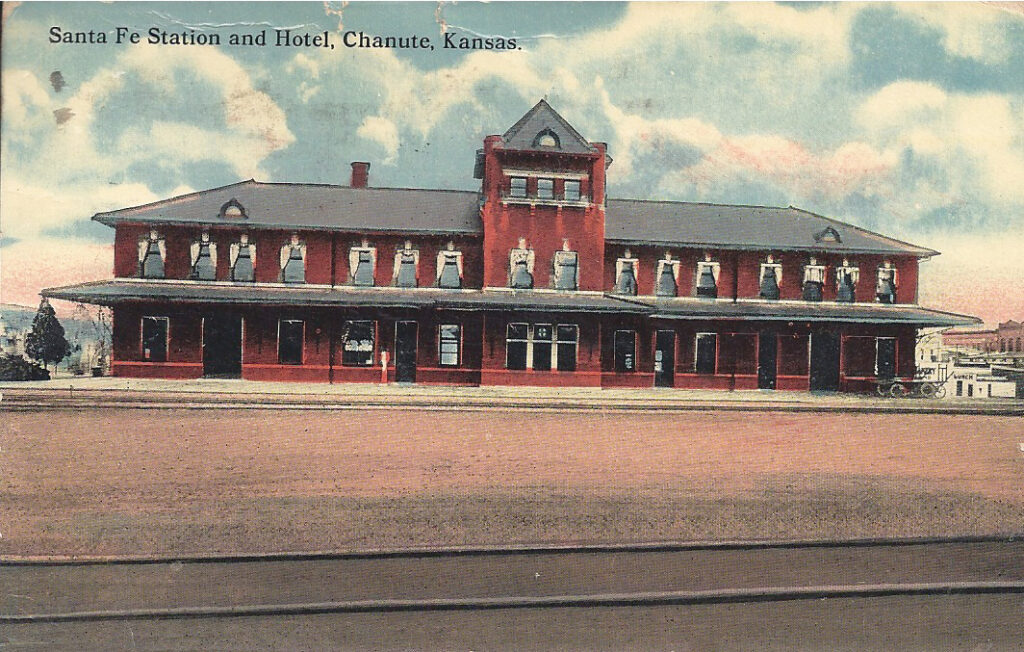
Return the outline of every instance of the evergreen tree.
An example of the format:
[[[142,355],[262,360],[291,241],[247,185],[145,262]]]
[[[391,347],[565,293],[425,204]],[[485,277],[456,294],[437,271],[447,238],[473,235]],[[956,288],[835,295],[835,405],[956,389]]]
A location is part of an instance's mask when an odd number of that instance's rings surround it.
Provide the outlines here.
[[[65,331],[56,316],[54,310],[45,298],[41,302],[33,321],[31,332],[26,336],[25,353],[31,358],[42,363],[46,367],[48,363],[58,363],[70,354],[71,348],[65,336]]]

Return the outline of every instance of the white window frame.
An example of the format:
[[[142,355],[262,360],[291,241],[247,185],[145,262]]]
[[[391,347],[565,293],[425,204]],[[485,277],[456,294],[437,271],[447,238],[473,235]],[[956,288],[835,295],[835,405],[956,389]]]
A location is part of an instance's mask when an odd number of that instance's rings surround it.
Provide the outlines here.
[[[463,329],[461,323],[447,323],[438,325],[438,363],[440,367],[455,368],[460,367],[462,363]],[[445,327],[455,327],[457,335],[455,340],[456,346],[455,356],[457,361],[453,364],[444,362],[444,351],[443,346],[446,341],[450,342],[453,340],[445,340],[443,335]]]

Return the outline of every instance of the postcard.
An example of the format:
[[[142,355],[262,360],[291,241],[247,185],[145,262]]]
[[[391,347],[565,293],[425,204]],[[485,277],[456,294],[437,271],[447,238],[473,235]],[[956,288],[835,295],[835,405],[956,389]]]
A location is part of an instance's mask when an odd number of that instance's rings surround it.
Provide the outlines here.
[[[3,3],[0,198],[0,623],[0,646],[69,649],[921,649],[1019,646],[1024,510],[1024,11],[1018,3],[217,2]]]

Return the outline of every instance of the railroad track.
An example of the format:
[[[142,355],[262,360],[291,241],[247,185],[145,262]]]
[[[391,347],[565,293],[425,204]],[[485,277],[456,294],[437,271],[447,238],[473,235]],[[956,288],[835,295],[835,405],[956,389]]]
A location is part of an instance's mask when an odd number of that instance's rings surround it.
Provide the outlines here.
[[[973,648],[1018,649],[1024,636],[1024,543],[1018,536],[888,540],[690,543],[673,544],[424,549],[254,555],[64,559],[0,559],[0,649],[391,649],[705,648],[894,649]]]

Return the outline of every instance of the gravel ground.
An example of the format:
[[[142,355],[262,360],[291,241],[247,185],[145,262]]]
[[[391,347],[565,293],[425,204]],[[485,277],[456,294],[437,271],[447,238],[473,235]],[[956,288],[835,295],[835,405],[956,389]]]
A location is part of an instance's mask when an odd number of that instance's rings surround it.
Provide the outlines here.
[[[695,412],[680,414],[375,411],[211,411],[100,409],[96,410],[4,413],[0,430],[0,555],[120,554],[289,551],[427,545],[886,536],[1005,533],[1024,531],[1024,420],[1013,417],[872,414],[840,415]]]

